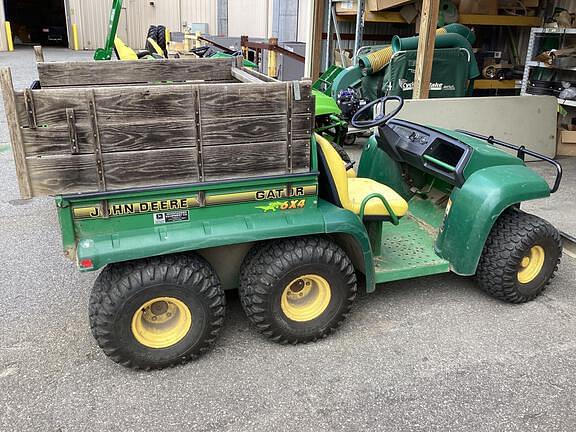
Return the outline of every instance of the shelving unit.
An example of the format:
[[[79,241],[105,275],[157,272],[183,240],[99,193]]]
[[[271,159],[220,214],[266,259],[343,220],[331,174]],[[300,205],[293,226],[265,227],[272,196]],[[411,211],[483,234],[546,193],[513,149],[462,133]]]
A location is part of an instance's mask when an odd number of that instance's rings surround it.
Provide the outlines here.
[[[531,27],[540,26],[542,23],[542,19],[538,17],[522,16],[494,15],[466,14],[459,15],[458,23],[469,25],[516,26]],[[366,10],[364,14],[364,21],[370,23],[403,23],[408,24],[399,12],[384,11],[380,12],[373,12]],[[339,20],[346,21],[352,21],[356,19],[356,11],[348,13],[341,13],[337,14]]]
[[[530,37],[528,46],[524,72],[521,87],[520,95],[530,95],[527,91],[531,73],[532,73],[534,68],[540,68],[561,71],[572,72],[576,72],[576,67],[562,67],[541,62],[534,60],[535,56],[539,53],[540,49],[537,38],[544,36],[555,35],[562,39],[569,35],[576,36],[576,29],[535,28],[531,28]],[[562,105],[576,107],[576,101],[560,99],[558,99],[558,103]],[[561,39],[559,46],[561,47],[564,42]]]

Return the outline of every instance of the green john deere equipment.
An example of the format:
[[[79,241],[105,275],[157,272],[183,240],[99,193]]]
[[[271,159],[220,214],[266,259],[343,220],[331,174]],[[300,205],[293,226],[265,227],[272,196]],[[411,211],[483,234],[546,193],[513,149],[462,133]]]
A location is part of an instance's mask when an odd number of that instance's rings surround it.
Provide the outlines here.
[[[120,364],[135,368],[161,368],[201,356],[214,344],[225,320],[225,289],[238,289],[244,311],[256,330],[277,343],[296,343],[320,340],[337,329],[350,312],[360,286],[371,294],[378,284],[446,272],[475,277],[481,289],[502,300],[520,304],[540,295],[556,271],[562,253],[559,232],[549,223],[520,209],[524,201],[548,197],[561,183],[561,166],[555,161],[527,149],[467,131],[453,131],[393,119],[404,103],[400,97],[390,96],[369,103],[353,115],[352,126],[378,130],[365,144],[356,174],[325,138],[312,132],[314,103],[310,81],[288,82],[257,81],[259,74],[249,68],[237,67],[233,59],[182,59],[179,68],[164,67],[166,62],[149,62],[154,66],[136,76],[127,62],[45,63],[40,71],[41,87],[21,93],[4,84],[10,130],[23,130],[15,155],[19,181],[22,197],[55,195],[65,254],[84,272],[100,270],[90,297],[89,317],[92,333],[105,354]],[[526,155],[549,162],[558,173],[552,186],[523,162]],[[26,107],[36,98],[42,99],[42,109],[30,115]],[[192,83],[158,84],[160,78],[174,82],[209,77]],[[161,110],[165,121],[159,129],[155,113]],[[515,155],[502,151],[499,147],[514,149]],[[146,79],[148,84],[124,85]]]

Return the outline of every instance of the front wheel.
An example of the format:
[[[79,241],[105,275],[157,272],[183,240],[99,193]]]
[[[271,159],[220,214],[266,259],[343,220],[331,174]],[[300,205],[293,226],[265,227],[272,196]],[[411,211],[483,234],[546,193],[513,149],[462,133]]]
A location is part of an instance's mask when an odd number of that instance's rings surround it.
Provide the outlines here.
[[[511,209],[500,215],[487,240],[477,270],[477,281],[482,289],[496,298],[512,303],[523,303],[531,300],[541,294],[554,276],[560,261],[562,249],[559,232],[549,223],[542,219],[515,209]]]
[[[90,324],[94,337],[106,355],[116,362],[135,369],[158,369],[191,360],[206,352],[214,342],[223,324],[225,304],[224,292],[214,271],[204,259],[194,255],[172,255],[110,265],[104,269],[96,280],[90,299]]]
[[[240,294],[242,305],[249,319],[261,333],[276,342],[283,343],[296,343],[313,341],[327,336],[338,327],[349,313],[357,291],[356,275],[350,259],[338,245],[322,238],[306,237],[271,242],[249,254],[243,264],[240,286]]]

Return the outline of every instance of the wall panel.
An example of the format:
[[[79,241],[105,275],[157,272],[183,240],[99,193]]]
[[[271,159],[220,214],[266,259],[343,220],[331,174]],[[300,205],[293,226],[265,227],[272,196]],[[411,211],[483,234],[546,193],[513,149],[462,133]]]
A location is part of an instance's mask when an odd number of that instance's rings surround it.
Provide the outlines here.
[[[243,35],[247,35],[253,38],[268,38],[268,22],[269,0],[228,0],[228,36],[233,37],[239,37]]]

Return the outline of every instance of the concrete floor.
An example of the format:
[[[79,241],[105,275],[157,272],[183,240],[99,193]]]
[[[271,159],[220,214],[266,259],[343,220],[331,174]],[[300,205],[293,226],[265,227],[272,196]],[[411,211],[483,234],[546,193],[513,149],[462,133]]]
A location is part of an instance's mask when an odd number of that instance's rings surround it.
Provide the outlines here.
[[[565,258],[556,279],[544,295],[529,304],[515,306],[496,301],[478,290],[471,279],[445,275],[381,285],[376,293],[359,298],[352,316],[338,333],[319,343],[293,347],[278,346],[263,339],[248,326],[237,298],[230,296],[225,329],[214,349],[200,360],[172,369],[149,373],[128,371],[105,358],[91,337],[87,320],[87,299],[96,274],[81,274],[62,255],[55,209],[51,199],[19,200],[3,113],[0,117],[0,172],[0,272],[0,431],[142,430],[146,429],[212,431],[333,431],[407,431],[573,431],[576,427],[576,324],[575,261]],[[527,204],[525,208],[546,218],[564,230],[576,233],[575,219],[576,161],[565,159],[566,174],[561,191],[549,199]],[[23,88],[35,77],[32,50],[19,50],[15,53],[0,53],[0,65],[14,68],[16,86]],[[90,58],[90,53],[74,53],[63,50],[46,50],[46,59]],[[547,176],[551,173],[538,163],[532,167]]]

